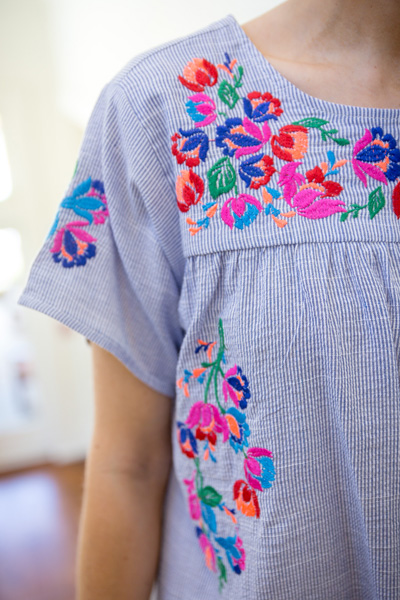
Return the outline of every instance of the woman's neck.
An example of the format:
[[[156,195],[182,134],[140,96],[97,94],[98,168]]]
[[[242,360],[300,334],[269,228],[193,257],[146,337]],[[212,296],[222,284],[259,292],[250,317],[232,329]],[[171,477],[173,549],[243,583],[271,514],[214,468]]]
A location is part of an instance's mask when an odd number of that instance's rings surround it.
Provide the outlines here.
[[[258,49],[281,74],[305,92],[332,102],[365,106],[400,107],[400,0],[293,0],[288,0],[242,26],[243,30]]]
[[[400,2],[396,0],[381,0],[377,1],[363,0],[289,0],[285,3],[298,29],[300,39],[302,27],[308,32],[312,32],[310,37],[305,39],[304,52],[309,48],[315,56],[315,45],[317,45],[323,60],[324,54],[327,58],[333,53],[339,59],[348,60],[349,56],[362,56],[365,61],[373,59],[379,65],[386,64],[388,68],[393,65],[392,61],[400,60]]]
[[[400,0],[323,0],[288,0],[244,25],[252,35],[265,55],[278,55],[280,60],[285,60],[318,65],[337,66],[351,64],[352,68],[364,70],[378,69],[382,75],[386,73],[392,78],[400,74]]]

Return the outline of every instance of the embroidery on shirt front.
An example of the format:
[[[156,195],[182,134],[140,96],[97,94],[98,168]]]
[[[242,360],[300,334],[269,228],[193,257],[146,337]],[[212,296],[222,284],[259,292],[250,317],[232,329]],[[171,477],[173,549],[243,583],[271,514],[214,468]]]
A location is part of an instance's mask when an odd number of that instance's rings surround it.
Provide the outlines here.
[[[257,493],[271,486],[275,478],[272,451],[258,447],[250,447],[249,439],[252,434],[244,412],[251,397],[248,379],[237,364],[223,371],[221,364],[226,364],[224,336],[222,321],[220,318],[218,325],[219,337],[219,345],[216,357],[212,361],[212,353],[217,341],[207,342],[200,339],[194,353],[205,352],[208,360],[192,370],[185,369],[184,375],[175,382],[186,398],[190,397],[190,380],[204,385],[204,400],[193,403],[185,422],[177,421],[177,437],[181,452],[193,461],[194,467],[191,478],[183,480],[187,490],[190,516],[196,523],[196,534],[208,568],[218,574],[220,592],[227,581],[226,560],[234,573],[240,575],[246,566],[246,555],[243,541],[239,535],[239,527],[236,510],[249,517],[260,518],[260,509]],[[243,465],[244,477],[232,483],[232,498],[237,508],[232,507],[215,488],[205,482],[200,463],[200,456],[206,461],[217,462],[217,443],[228,443],[238,456],[241,452],[244,456]],[[232,534],[224,537],[219,535],[216,513],[216,509],[224,513],[232,522]],[[219,391],[221,380],[223,401]],[[215,404],[210,400],[213,393]]]
[[[104,186],[102,182],[89,177],[74,188],[71,195],[65,197],[61,202],[54,222],[47,237],[55,235],[53,244],[50,250],[53,254],[53,258],[56,263],[61,263],[63,267],[68,268],[85,265],[87,260],[95,256],[96,250],[95,242],[98,240],[86,230],[89,226],[103,224],[108,216],[107,200],[104,191]],[[61,208],[71,210],[84,220],[72,220],[62,227],[58,228]]]
[[[197,220],[187,217],[190,235],[194,235],[209,226],[210,221],[218,212],[223,222],[232,229],[248,226],[263,212],[270,217],[278,227],[284,228],[295,215],[311,219],[325,218],[338,213],[342,223],[351,215],[356,218],[361,210],[367,208],[372,219],[384,208],[386,201],[382,186],[400,177],[400,152],[392,135],[377,127],[366,129],[363,137],[357,141],[350,157],[337,159],[333,150],[328,150],[319,164],[304,172],[302,160],[308,152],[312,131],[318,132],[322,140],[335,143],[339,148],[349,146],[351,141],[338,135],[338,131],[326,119],[309,117],[279,126],[284,110],[280,100],[268,92],[253,90],[241,97],[237,90],[243,86],[244,68],[225,51],[225,62],[215,65],[204,58],[194,58],[183,67],[183,75],[177,75],[180,83],[195,93],[189,96],[186,105],[186,113],[194,123],[194,129],[180,129],[171,136],[171,150],[178,164],[187,167],[181,169],[176,180],[177,205],[181,212],[188,212],[193,205],[201,205],[205,215]],[[382,183],[369,192],[367,204],[352,204],[348,208],[341,195],[344,189],[340,182],[340,169],[350,161],[358,178],[367,186],[367,176]],[[207,169],[204,180],[195,170],[203,161],[206,165],[210,143],[214,143],[223,156]],[[400,219],[400,180],[392,191],[392,210]],[[236,107],[242,101],[243,116],[230,117],[228,111]],[[238,193],[238,178],[243,181],[251,193]],[[202,199],[207,185],[212,201],[204,203]],[[275,205],[283,201],[288,205],[282,210]],[[225,122],[217,124],[216,120],[221,115]],[[212,126],[214,137],[207,133]],[[277,160],[285,162],[280,168]],[[232,194],[221,202],[221,197]],[[227,75],[229,80],[220,78]]]

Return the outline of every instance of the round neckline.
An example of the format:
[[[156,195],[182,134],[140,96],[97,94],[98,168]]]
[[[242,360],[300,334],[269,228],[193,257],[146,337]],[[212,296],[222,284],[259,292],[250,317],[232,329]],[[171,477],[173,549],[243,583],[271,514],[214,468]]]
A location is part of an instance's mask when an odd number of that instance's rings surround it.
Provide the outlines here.
[[[381,120],[400,119],[400,108],[390,108],[368,107],[338,103],[326,100],[309,94],[299,88],[279,72],[269,61],[255,45],[245,32],[233,14],[228,14],[227,19],[233,26],[237,32],[240,39],[263,68],[265,72],[289,90],[292,97],[296,98],[301,102],[303,106],[313,109],[318,112],[323,113],[329,112],[344,115],[367,118],[375,118]]]

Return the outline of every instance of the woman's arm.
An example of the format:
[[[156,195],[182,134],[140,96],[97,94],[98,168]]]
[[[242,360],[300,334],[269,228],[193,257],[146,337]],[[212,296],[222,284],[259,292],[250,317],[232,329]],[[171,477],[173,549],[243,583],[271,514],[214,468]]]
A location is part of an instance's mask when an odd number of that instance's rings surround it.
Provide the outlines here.
[[[77,565],[77,600],[148,600],[156,573],[159,556],[163,503],[171,462],[170,424],[171,420],[171,398],[158,393],[138,379],[114,356],[98,346],[91,343],[94,373],[95,411],[95,425],[89,453],[86,461],[83,500],[79,531]]]

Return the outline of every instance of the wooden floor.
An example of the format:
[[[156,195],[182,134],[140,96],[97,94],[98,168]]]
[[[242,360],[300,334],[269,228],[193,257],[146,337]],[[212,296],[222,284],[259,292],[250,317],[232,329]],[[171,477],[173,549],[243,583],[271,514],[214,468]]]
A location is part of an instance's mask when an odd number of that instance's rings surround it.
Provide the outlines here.
[[[84,461],[64,466],[47,465],[7,474],[0,474],[0,600],[75,600],[75,562],[78,525],[83,489]]]

